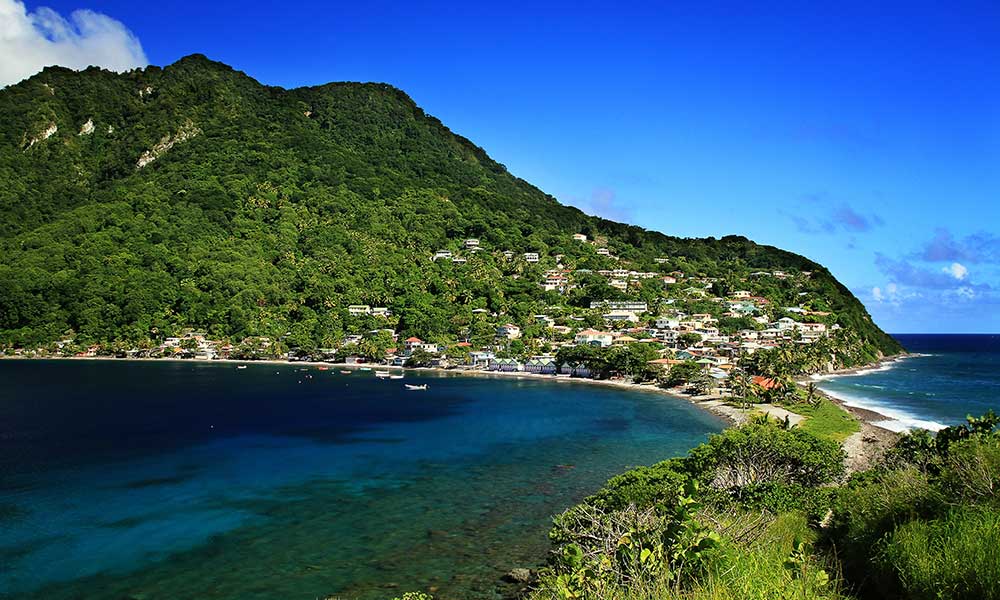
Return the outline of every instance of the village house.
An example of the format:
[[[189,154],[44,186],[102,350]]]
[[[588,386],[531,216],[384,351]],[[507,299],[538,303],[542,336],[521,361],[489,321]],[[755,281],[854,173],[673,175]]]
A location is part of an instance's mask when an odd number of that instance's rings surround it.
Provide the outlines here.
[[[597,254],[603,256],[610,256],[610,252],[609,249],[605,248],[601,247],[603,248],[598,248],[596,251]]]
[[[671,285],[676,284],[677,280],[675,277],[671,276],[665,276],[661,278],[661,280],[664,285]]]
[[[455,257],[451,259],[451,263],[456,264],[463,265],[467,263],[467,259],[463,257]]]
[[[348,305],[348,313],[352,316],[356,316],[369,315],[372,311],[370,305]]]
[[[561,374],[573,377],[585,378],[589,378],[593,375],[588,367],[582,363],[567,363],[562,364],[559,370]]]
[[[582,242],[586,242],[588,237],[584,234],[580,233],[577,233],[572,236],[575,241]]]
[[[538,252],[528,252],[523,254],[524,260],[529,263],[536,263],[540,260]]]
[[[748,299],[752,296],[751,292],[744,290],[740,290],[732,293],[731,296],[736,299]]]
[[[557,364],[552,356],[540,356],[538,357],[533,357],[524,363],[523,368],[524,372],[539,374],[555,374],[557,370]]]
[[[391,310],[386,307],[372,307],[370,315],[378,317],[387,317],[391,316]]]
[[[466,249],[473,250],[480,248],[480,240],[475,238],[469,238],[464,241],[464,246]]]
[[[605,308],[611,310],[617,310],[628,311],[638,313],[643,313],[648,311],[648,303],[639,301],[612,301],[605,300],[601,301],[593,301],[589,304],[591,309],[600,309]]]
[[[608,285],[613,288],[617,289],[621,291],[626,292],[628,288],[628,284],[627,280],[616,279],[609,281]]]
[[[446,259],[450,259],[453,257],[453,253],[448,250],[439,250],[433,255],[433,260]]]
[[[508,323],[497,328],[497,337],[504,338],[510,340],[512,340],[520,338],[522,334],[521,329],[517,325]]]
[[[494,352],[484,351],[474,351],[469,353],[469,358],[473,367],[478,368],[484,368],[488,367],[489,363],[496,358]]]
[[[634,323],[639,321],[638,317],[634,312],[622,310],[613,310],[602,315],[605,321],[614,322],[630,322]]]
[[[536,323],[537,323],[547,328],[551,328],[555,323],[554,319],[547,315],[542,314],[534,316]]]
[[[606,347],[612,344],[614,335],[609,332],[604,332],[591,329],[587,329],[579,332],[574,336],[574,343],[577,345],[589,345],[602,347]]]
[[[489,363],[488,368],[490,371],[507,372],[519,372],[523,371],[523,365],[515,359],[511,358],[494,358]]]

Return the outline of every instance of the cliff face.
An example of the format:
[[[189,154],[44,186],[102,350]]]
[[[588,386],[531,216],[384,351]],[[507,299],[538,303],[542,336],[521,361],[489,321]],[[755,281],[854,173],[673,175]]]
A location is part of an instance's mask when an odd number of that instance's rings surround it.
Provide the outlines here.
[[[135,342],[189,326],[232,338],[254,335],[288,338],[300,344],[327,345],[363,327],[349,318],[348,304],[385,305],[394,313],[390,326],[405,334],[457,338],[478,336],[474,309],[484,309],[524,325],[545,306],[586,307],[592,299],[642,297],[654,304],[671,294],[649,283],[611,290],[581,274],[573,293],[560,294],[539,285],[547,270],[559,268],[583,273],[622,268],[636,272],[681,273],[681,281],[708,278],[736,287],[754,270],[788,271],[817,309],[857,336],[867,355],[895,352],[899,346],[873,324],[863,307],[826,269],[800,256],[734,236],[721,239],[681,239],[585,215],[514,176],[470,141],[454,134],[402,92],[384,84],[339,83],[289,90],[265,86],[226,66],[195,54],[172,65],[116,74],[92,68],[80,73],[53,67],[0,93],[0,344],[49,342],[71,333],[85,340]],[[791,285],[777,281],[757,286],[776,303],[799,301]],[[431,261],[432,253],[452,249],[466,261]],[[602,242],[601,248],[571,238],[579,232]],[[466,238],[481,240],[480,252],[464,252]],[[538,252],[537,264],[506,257]]]

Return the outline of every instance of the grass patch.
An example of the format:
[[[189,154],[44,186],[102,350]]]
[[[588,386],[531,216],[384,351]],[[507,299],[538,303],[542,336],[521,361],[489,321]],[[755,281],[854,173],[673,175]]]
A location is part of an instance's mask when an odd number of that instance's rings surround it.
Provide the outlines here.
[[[880,559],[883,568],[897,573],[907,597],[915,600],[1000,599],[1000,512],[994,508],[980,507],[959,509],[940,520],[910,522],[898,528],[884,546]]]
[[[796,404],[784,407],[793,412],[808,417],[798,426],[803,430],[820,438],[841,443],[854,433],[860,431],[860,424],[855,417],[826,398],[822,398],[817,405],[803,404]]]

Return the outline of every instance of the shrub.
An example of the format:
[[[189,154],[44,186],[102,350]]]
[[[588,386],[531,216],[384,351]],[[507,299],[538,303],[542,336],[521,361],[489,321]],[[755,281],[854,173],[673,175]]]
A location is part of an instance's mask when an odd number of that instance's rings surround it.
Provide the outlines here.
[[[994,501],[1000,496],[1000,438],[990,437],[988,438],[972,438],[953,443],[943,463],[941,474],[941,484],[953,499],[974,502]]]
[[[797,512],[806,515],[811,522],[816,523],[824,519],[834,505],[837,493],[836,488],[828,487],[812,487],[795,484],[766,483],[747,487],[741,490],[738,500],[741,506],[748,509],[765,510],[775,514],[790,512]]]
[[[883,546],[877,561],[884,571],[898,574],[899,582],[906,596],[914,600],[987,600],[1000,598],[1000,510],[983,507],[967,507],[956,510],[940,520],[910,522],[898,528]]]
[[[768,421],[758,421],[712,436],[708,442],[692,450],[686,460],[687,469],[702,481],[718,489],[730,490],[738,495],[740,490],[749,486],[778,483],[814,486],[830,482],[840,477],[844,471],[844,453],[840,445],[799,430],[788,430]]]
[[[643,508],[651,506],[673,506],[677,499],[679,491],[688,477],[683,471],[684,463],[679,459],[671,459],[649,467],[638,467],[610,479],[601,490],[586,500],[587,503],[609,510],[621,509],[631,505]]]

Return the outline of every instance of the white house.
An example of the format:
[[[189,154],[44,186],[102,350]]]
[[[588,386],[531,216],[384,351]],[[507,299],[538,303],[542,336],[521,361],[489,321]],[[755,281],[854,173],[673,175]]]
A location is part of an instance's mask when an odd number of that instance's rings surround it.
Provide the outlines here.
[[[603,317],[606,321],[615,322],[638,322],[639,318],[634,312],[622,310],[613,310],[604,314]]]
[[[535,252],[528,252],[523,255],[525,261],[529,263],[535,263],[539,262],[539,254]]]
[[[606,308],[610,310],[620,310],[641,313],[648,311],[648,303],[639,301],[593,301],[589,304],[591,309]]]
[[[433,260],[446,259],[451,259],[453,256],[453,252],[446,250],[438,250],[433,257]]]
[[[732,293],[732,297],[736,299],[747,299],[752,296],[751,292],[744,290],[740,290]]]
[[[475,238],[469,238],[464,241],[464,245],[466,249],[478,249],[480,245],[480,240]]]
[[[603,256],[610,256],[610,252],[608,248],[598,248],[596,251],[597,254]]]
[[[680,327],[680,320],[676,318],[670,317],[661,316],[656,319],[655,325],[657,329],[676,329]]]
[[[521,329],[517,325],[508,323],[497,328],[497,336],[511,340],[521,338]]]
[[[614,337],[611,333],[589,329],[579,331],[574,338],[574,343],[578,345],[591,345],[605,347],[612,345]]]
[[[367,315],[372,313],[372,308],[368,305],[348,305],[348,311],[351,316],[356,316]]]
[[[584,234],[580,233],[577,233],[572,236],[575,241],[582,242],[586,242],[588,237]]]

